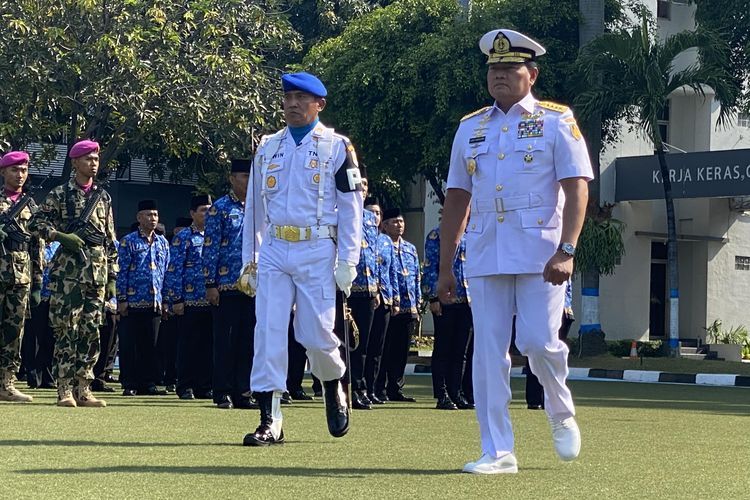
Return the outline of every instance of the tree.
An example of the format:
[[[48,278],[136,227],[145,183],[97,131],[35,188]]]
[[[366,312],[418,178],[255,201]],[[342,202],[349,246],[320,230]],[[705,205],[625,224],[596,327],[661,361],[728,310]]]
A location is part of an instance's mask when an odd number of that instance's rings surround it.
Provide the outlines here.
[[[695,20],[698,27],[710,30],[717,33],[730,47],[729,66],[723,69],[732,74],[731,84],[738,86],[736,91],[740,94],[737,107],[750,112],[750,87],[746,84],[750,79],[750,0],[692,0],[696,5]]]
[[[463,11],[455,0],[403,0],[378,9],[351,22],[341,35],[316,45],[304,60],[304,64],[320,74],[329,89],[329,104],[324,114],[325,119],[353,139],[374,183],[396,200],[403,200],[407,186],[423,175],[438,194],[442,197],[442,180],[446,177],[453,134],[462,116],[491,102],[486,90],[486,59],[476,45],[482,34],[499,26],[514,27],[535,35],[551,54],[540,60],[541,75],[536,95],[569,102],[573,97],[567,82],[570,69],[577,55],[577,1],[553,2],[549,0],[531,3],[518,0],[486,0],[473,2],[469,15]]]
[[[128,157],[144,156],[158,174],[166,163],[176,179],[214,167],[231,155],[249,155],[258,134],[279,122],[278,107],[270,104],[279,97],[277,59],[284,53],[298,49],[299,39],[284,16],[278,13],[278,0],[203,0],[187,2],[179,0],[0,0],[3,22],[0,28],[0,147],[23,147],[32,142],[58,142],[65,136],[69,145],[81,137],[95,138],[103,143],[102,164],[127,162]],[[68,162],[62,179],[67,178],[71,169]]]
[[[614,120],[621,120],[639,127],[653,143],[662,176],[667,216],[668,239],[667,243],[670,298],[670,322],[669,343],[673,355],[679,355],[678,342],[679,295],[675,214],[667,157],[657,121],[662,114],[672,93],[681,90],[690,90],[705,98],[705,87],[711,87],[720,106],[719,124],[724,126],[737,104],[736,86],[731,83],[732,75],[725,71],[729,50],[722,40],[707,31],[686,31],[670,36],[660,43],[655,41],[650,18],[643,11],[640,26],[605,34],[597,38],[584,48],[577,64],[589,88],[578,96],[575,101],[577,111],[585,119],[600,111]],[[692,47],[700,50],[700,62],[681,70],[675,70],[674,63],[676,57]],[[700,63],[706,60],[712,61],[711,66]]]
[[[324,40],[341,34],[348,24],[352,21],[379,7],[389,4],[391,0],[289,0],[289,19],[293,27],[302,36],[306,49]]]

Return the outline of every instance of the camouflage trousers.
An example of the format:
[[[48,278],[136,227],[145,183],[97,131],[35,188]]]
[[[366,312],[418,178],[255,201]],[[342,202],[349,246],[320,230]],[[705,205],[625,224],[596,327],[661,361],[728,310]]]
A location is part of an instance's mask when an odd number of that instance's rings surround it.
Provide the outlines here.
[[[3,279],[0,283],[0,373],[8,371],[14,374],[20,369],[21,360],[20,352],[23,330],[30,290],[30,284],[15,285],[13,279],[7,280]]]
[[[77,282],[70,280],[61,280],[56,283],[50,298],[50,312],[49,321],[55,337],[54,355],[55,365],[53,374],[59,379],[71,379],[75,377],[94,380],[93,368],[97,361],[100,351],[99,328],[102,324],[105,292],[104,286]]]

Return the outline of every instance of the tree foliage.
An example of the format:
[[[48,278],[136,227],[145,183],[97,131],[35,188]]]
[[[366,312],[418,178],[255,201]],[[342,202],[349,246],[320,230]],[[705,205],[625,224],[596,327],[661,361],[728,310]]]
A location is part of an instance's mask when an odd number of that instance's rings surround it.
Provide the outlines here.
[[[70,143],[81,137],[97,138],[103,145],[102,162],[126,163],[129,157],[144,156],[156,171],[166,164],[177,177],[199,171],[236,154],[248,155],[259,132],[278,122],[278,71],[274,62],[280,54],[297,49],[300,42],[274,0],[0,0],[0,82],[0,147],[5,148],[60,141],[65,136]]]
[[[350,22],[362,16],[376,8],[390,4],[391,0],[288,0],[289,8],[288,13],[290,21],[295,30],[302,36],[305,47],[310,47],[323,40],[339,35]]]
[[[695,19],[697,26],[706,29],[716,32],[727,44],[730,50],[729,63],[725,69],[733,76],[729,82],[737,87],[738,95],[738,108],[750,111],[750,47],[750,0],[694,0],[696,7]],[[715,60],[708,63],[716,64]]]
[[[329,106],[324,113],[324,119],[352,138],[368,168],[369,176],[393,198],[403,200],[409,186],[418,175],[424,175],[438,192],[442,192],[440,180],[446,177],[453,134],[462,115],[492,102],[486,91],[486,60],[476,44],[483,33],[501,26],[516,28],[535,37],[547,48],[549,55],[539,60],[541,76],[536,89],[537,96],[569,102],[573,96],[567,81],[578,50],[578,2],[569,0],[529,2],[517,0],[475,0],[468,15],[455,0],[400,0],[353,21],[341,35],[316,45],[304,60],[305,65],[319,73],[329,88]]]

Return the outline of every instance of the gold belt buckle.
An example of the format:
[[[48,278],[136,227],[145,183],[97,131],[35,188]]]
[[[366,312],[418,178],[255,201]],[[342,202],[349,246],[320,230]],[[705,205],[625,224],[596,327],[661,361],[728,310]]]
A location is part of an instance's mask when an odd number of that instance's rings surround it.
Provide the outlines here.
[[[292,226],[283,226],[282,231],[283,239],[292,242],[296,242],[300,241],[300,231],[298,227]]]

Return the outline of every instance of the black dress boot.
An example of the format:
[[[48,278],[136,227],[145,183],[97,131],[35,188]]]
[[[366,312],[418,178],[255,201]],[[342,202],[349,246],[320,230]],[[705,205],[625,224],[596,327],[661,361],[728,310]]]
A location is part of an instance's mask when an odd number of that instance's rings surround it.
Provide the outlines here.
[[[343,393],[339,380],[323,381],[323,395],[325,403],[328,428],[330,434],[335,437],[342,437],[349,431],[349,413],[348,404],[344,395],[344,400],[340,400]]]
[[[272,407],[273,403],[273,392],[255,392],[254,397],[257,402],[260,409],[260,424],[254,432],[246,435],[243,440],[243,446],[269,446],[275,444],[282,444],[284,440],[283,430],[281,430],[279,437],[275,438],[272,433],[273,415]]]

